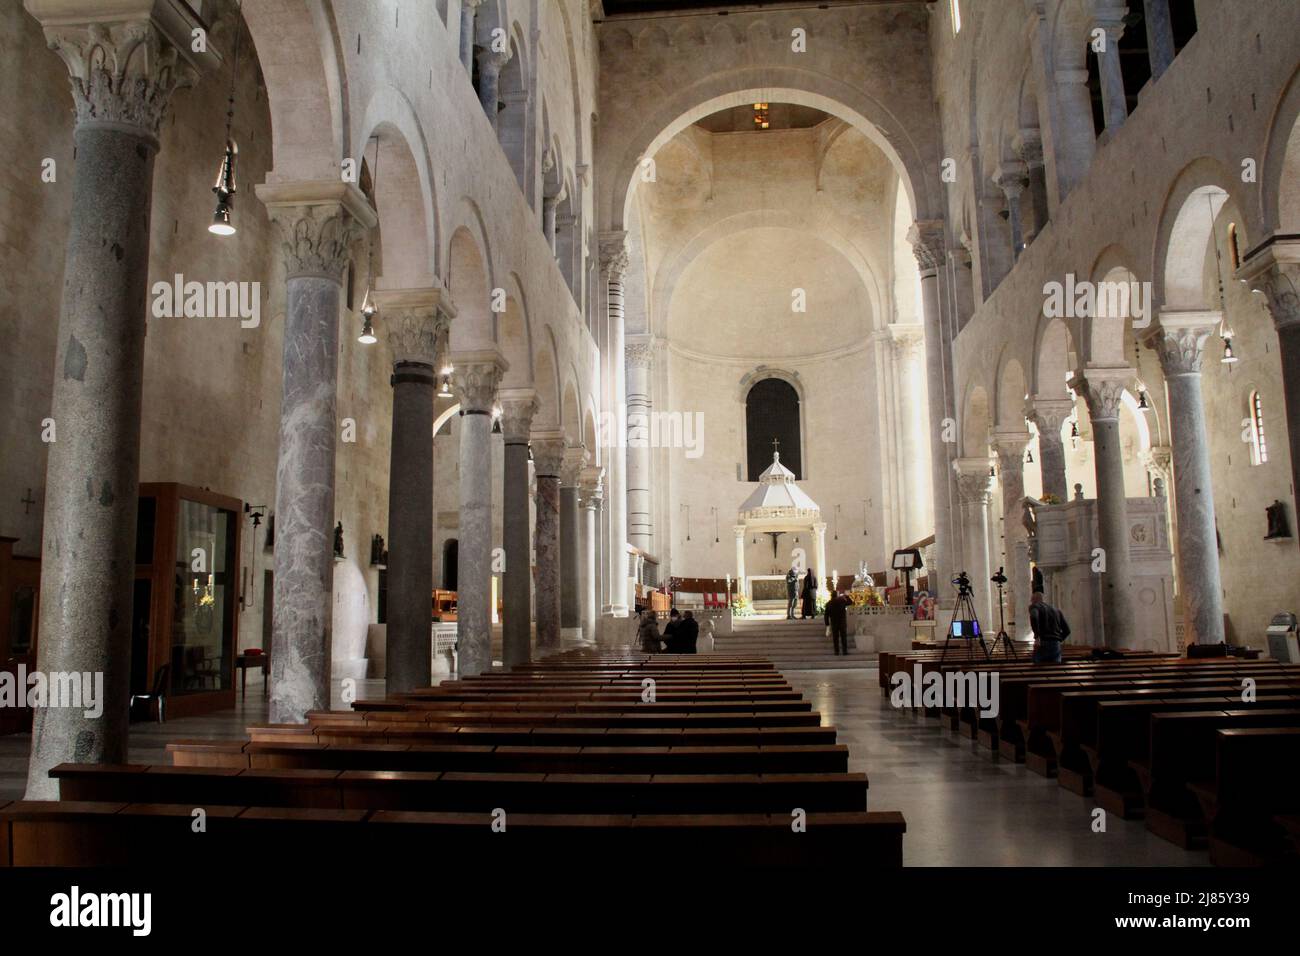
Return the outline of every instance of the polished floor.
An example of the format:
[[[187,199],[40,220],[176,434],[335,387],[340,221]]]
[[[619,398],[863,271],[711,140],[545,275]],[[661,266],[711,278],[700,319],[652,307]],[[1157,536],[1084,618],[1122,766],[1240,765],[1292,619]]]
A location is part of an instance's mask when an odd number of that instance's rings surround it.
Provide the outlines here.
[[[1105,832],[1093,832],[1093,803],[1018,765],[986,756],[971,741],[940,729],[937,723],[894,710],[878,689],[876,669],[790,672],[787,679],[822,713],[823,722],[838,727],[838,739],[850,749],[849,769],[868,774],[870,809],[902,811],[908,824],[903,856],[909,866],[1180,866],[1209,864],[1206,852],[1186,852],[1148,833],[1142,824],[1108,816]],[[136,763],[165,763],[165,742],[180,738],[242,737],[245,725],[268,719],[260,687],[250,679],[247,698],[230,711],[154,724],[133,724],[129,758]],[[26,735],[0,737],[0,801],[22,798],[30,739]],[[383,696],[383,681],[363,681],[356,691],[360,697]],[[336,682],[332,707],[343,708]]]

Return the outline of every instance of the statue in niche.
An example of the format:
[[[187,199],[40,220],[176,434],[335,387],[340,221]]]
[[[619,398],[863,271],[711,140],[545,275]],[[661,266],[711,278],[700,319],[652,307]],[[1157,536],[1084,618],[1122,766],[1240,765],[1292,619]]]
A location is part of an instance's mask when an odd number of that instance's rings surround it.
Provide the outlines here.
[[[1291,534],[1284,504],[1276,498],[1272,505],[1266,507],[1267,529],[1265,540],[1284,538],[1290,538]]]
[[[334,531],[334,558],[339,559],[344,559],[344,535],[342,523],[339,520]]]
[[[381,535],[375,534],[372,538],[372,549],[370,559],[371,566],[387,567],[387,552],[384,539]]]

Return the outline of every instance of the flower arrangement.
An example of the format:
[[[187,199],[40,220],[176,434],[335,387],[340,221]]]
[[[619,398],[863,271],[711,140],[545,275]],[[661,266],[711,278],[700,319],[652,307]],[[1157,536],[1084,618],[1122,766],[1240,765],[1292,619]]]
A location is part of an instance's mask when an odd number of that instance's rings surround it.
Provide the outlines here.
[[[733,595],[731,605],[732,617],[746,617],[753,616],[754,612],[750,599],[742,593]]]
[[[1049,493],[1044,493],[1040,499],[1044,505],[1055,505],[1060,503],[1060,499],[1055,494]]]
[[[865,587],[851,591],[850,596],[853,606],[858,607],[872,607],[883,606],[884,602],[883,595],[874,587]]]

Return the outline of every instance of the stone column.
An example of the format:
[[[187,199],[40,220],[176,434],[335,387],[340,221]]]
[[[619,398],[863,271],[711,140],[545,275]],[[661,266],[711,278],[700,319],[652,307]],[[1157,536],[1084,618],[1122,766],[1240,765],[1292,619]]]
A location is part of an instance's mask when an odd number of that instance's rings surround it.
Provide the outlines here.
[[[459,58],[467,73],[472,75],[474,51],[476,9],[484,0],[461,0],[459,47]]]
[[[929,450],[924,437],[926,433],[923,424],[927,417],[924,403],[916,399],[924,339],[924,330],[922,325],[896,324],[888,326],[893,339],[901,434],[899,443],[904,505],[904,545],[923,538],[929,530],[926,521],[927,504],[931,504],[930,476],[925,472]]]
[[[504,442],[503,507],[503,545],[505,551],[503,645],[503,663],[507,669],[531,660],[531,605],[532,583],[529,492],[529,438],[532,421],[538,407],[535,390],[528,388],[500,389],[501,424]]]
[[[1023,474],[1025,451],[1031,437],[1025,430],[1013,428],[994,432],[994,446],[999,459],[998,474],[1002,493],[1003,515],[1004,566],[1008,581],[1005,597],[1005,610],[1008,634],[1014,640],[1032,640],[1029,618],[1029,600],[1032,582],[1029,564],[1028,532],[1024,520],[1024,485]],[[991,619],[988,626],[994,633],[995,620]]]
[[[1127,118],[1128,112],[1120,60],[1119,42],[1123,34],[1124,28],[1122,10],[1115,14],[1094,17],[1092,25],[1094,29],[1104,30],[1104,47],[1096,53],[1106,130],[1112,133],[1122,125]]]
[[[1024,246],[1020,199],[1028,183],[1027,169],[1024,164],[1017,161],[1010,161],[1002,163],[995,175],[994,182],[1002,191],[1006,199],[1013,260],[1017,260]]]
[[[454,313],[441,288],[374,292],[381,328],[387,329],[393,364],[393,398],[389,492],[386,653],[386,693],[391,694],[428,686],[431,679],[431,598],[433,586],[433,428],[438,346]]]
[[[580,629],[580,589],[581,581],[579,573],[581,543],[580,478],[586,462],[586,450],[582,445],[565,447],[561,467],[559,496],[560,556],[559,568],[560,590],[560,622],[562,631]]]
[[[1093,121],[1091,96],[1087,85],[1088,73],[1087,69],[1062,69],[1055,72],[1059,125],[1055,158],[1060,201],[1064,201],[1067,194],[1087,173],[1096,149],[1096,133]]]
[[[651,488],[652,457],[651,450],[651,427],[653,411],[651,392],[651,373],[653,362],[653,345],[649,336],[633,336],[626,345],[627,393],[627,457],[628,533],[630,543],[648,554],[655,554],[654,542]]]
[[[561,644],[561,588],[560,481],[565,445],[562,431],[548,429],[534,432],[532,442],[535,476],[536,524],[535,528],[536,580],[535,610],[538,654],[542,656],[559,651]]]
[[[600,267],[607,290],[608,354],[603,356],[609,376],[608,408],[606,412],[608,427],[602,429],[603,439],[609,449],[606,496],[608,503],[611,537],[608,558],[608,591],[602,613],[615,617],[626,617],[629,609],[627,550],[628,541],[626,463],[626,407],[624,299],[623,282],[628,263],[626,232],[602,233],[600,240]]]
[[[737,594],[746,594],[745,549],[746,527],[742,525],[734,525],[733,530],[735,538],[735,554],[737,589]]]
[[[925,337],[930,433],[930,450],[935,540],[935,567],[929,569],[934,581],[947,580],[953,567],[952,520],[950,505],[951,475],[950,443],[945,440],[946,424],[952,417],[949,411],[950,356],[945,346],[938,296],[938,270],[943,258],[943,226],[941,221],[916,222],[908,233],[920,269]]]
[[[1050,217],[1047,188],[1046,171],[1041,132],[1035,128],[1025,128],[1020,130],[1014,144],[1017,153],[1025,165],[1027,173],[1030,220],[1029,229],[1023,240],[1026,247],[1046,226]]]
[[[1152,81],[1158,80],[1172,62],[1176,54],[1169,4],[1169,0],[1144,0],[1144,10]]]
[[[461,407],[458,572],[458,661],[460,676],[474,676],[491,668],[492,572],[491,568],[492,532],[491,448],[492,414],[500,380],[509,365],[495,348],[452,353],[453,379]]]
[[[1289,444],[1293,495],[1300,494],[1300,237],[1284,238],[1273,236],[1242,266],[1239,274],[1256,291],[1261,293],[1274,322],[1279,341],[1283,391]]]
[[[589,466],[583,469],[580,477],[581,541],[579,550],[580,620],[584,641],[591,643],[595,641],[595,630],[599,607],[597,591],[598,559],[598,512],[601,507],[603,468]]]
[[[991,615],[988,527],[988,509],[991,479],[988,458],[958,458],[953,463],[961,512],[963,566],[953,571],[966,570],[971,580],[973,600],[983,628],[987,632],[996,633],[996,625]],[[936,587],[941,589],[948,582],[941,578]]]
[[[85,672],[103,675],[103,714],[89,719],[81,708],[35,708],[27,799],[58,799],[58,783],[47,778],[49,769],[62,762],[126,763],[133,590],[152,182],[160,126],[173,90],[196,80],[197,68],[177,56],[191,47],[188,35],[171,40],[143,3],[138,18],[94,23],[99,4],[28,3],[26,8],[44,24],[47,41],[68,67],[76,116],[73,139],[76,147],[51,411],[60,439],[48,445],[37,666],[43,672]]]
[[[1225,641],[1222,601],[1222,590],[1209,451],[1201,386],[1201,365],[1205,340],[1218,329],[1222,314],[1216,311],[1162,311],[1151,339],[1159,354],[1166,381],[1171,429],[1179,549],[1178,557],[1190,642],[1215,645]]]
[[[826,567],[826,558],[825,537],[827,526],[826,522],[815,522],[812,527],[814,538],[814,550],[816,565],[816,571],[818,575],[818,593],[827,590],[826,582],[830,574],[830,569]]]
[[[359,225],[373,229],[377,217],[365,197],[355,186],[340,182],[261,184],[256,191],[281,234],[287,286],[276,503],[277,528],[275,558],[270,715],[272,722],[302,722],[307,711],[328,708],[332,619],[333,549],[337,376],[341,281]]]
[[[1034,396],[1026,410],[1027,417],[1033,420],[1038,430],[1039,442],[1039,464],[1043,493],[1053,495],[1059,505],[1069,500],[1061,427],[1074,410],[1074,403],[1067,398],[1049,398]]]
[[[511,52],[508,48],[503,51],[496,51],[489,48],[482,48],[477,53],[477,60],[479,67],[479,96],[481,105],[493,130],[498,130],[499,102],[499,83],[501,71],[511,58]]]
[[[543,229],[546,240],[553,256],[557,253],[556,240],[556,219],[557,207],[563,196],[557,195],[543,197]]]
[[[1083,396],[1088,406],[1094,445],[1094,464],[1097,486],[1097,516],[1099,545],[1103,551],[1105,564],[1101,579],[1103,634],[1105,646],[1112,648],[1136,647],[1135,630],[1136,616],[1133,600],[1133,578],[1129,556],[1127,506],[1121,443],[1119,433],[1119,417],[1123,393],[1133,378],[1133,369],[1126,367],[1089,367],[1075,373],[1070,386]]]

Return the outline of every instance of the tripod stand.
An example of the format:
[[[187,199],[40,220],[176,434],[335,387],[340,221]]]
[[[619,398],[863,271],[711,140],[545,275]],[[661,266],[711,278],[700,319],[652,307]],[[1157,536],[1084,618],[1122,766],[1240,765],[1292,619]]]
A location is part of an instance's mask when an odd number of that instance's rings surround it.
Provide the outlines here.
[[[955,634],[959,639],[967,641],[977,640],[985,655],[986,660],[991,660],[991,652],[984,640],[974,605],[969,581],[963,577],[958,585],[959,592],[954,608],[940,660],[940,666],[945,661],[947,652]],[[963,627],[961,633],[957,633],[959,624],[970,625],[968,634]]]
[[[997,575],[990,579],[997,584],[998,593],[999,629],[992,645],[987,653],[991,654],[997,651],[999,644],[1003,645],[1014,660],[1018,660],[1014,645],[1005,629],[1004,606],[1004,586],[1006,578],[1000,566]]]

